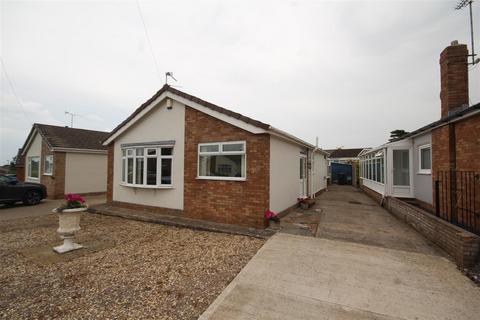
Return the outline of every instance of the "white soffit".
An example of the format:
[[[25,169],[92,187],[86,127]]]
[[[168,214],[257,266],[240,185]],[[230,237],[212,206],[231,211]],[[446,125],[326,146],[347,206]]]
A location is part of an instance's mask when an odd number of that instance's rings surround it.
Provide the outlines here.
[[[222,121],[230,124],[239,128],[255,134],[265,133],[266,131],[253,125],[247,123],[243,121],[213,110],[209,108],[192,101],[179,96],[168,91],[166,91],[159,96],[131,120],[123,126],[103,143],[103,145],[107,145],[113,141],[124,132],[130,128],[133,124],[139,120],[154,108],[162,101],[166,98],[170,98],[174,100],[201,112],[211,116]]]

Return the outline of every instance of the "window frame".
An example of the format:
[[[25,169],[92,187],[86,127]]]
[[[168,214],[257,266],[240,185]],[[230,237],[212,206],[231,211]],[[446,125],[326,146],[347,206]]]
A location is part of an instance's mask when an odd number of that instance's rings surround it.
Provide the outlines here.
[[[28,156],[27,159],[27,178],[30,179],[38,180],[40,179],[41,165],[41,157],[39,156]],[[38,160],[38,176],[36,177],[31,176],[31,161],[33,158],[37,158]]]
[[[120,185],[136,188],[165,189],[170,189],[174,188],[174,160],[175,150],[174,145],[140,145],[136,146],[132,145],[121,147],[121,156],[120,169],[121,173],[120,178]],[[149,158],[155,158],[157,162],[156,165],[156,185],[147,184],[147,163]],[[162,159],[171,159],[171,165],[170,169],[171,173],[171,184],[161,184]],[[137,159],[141,159],[143,159],[143,174],[142,184],[137,184],[136,179]],[[132,159],[133,163],[132,170],[132,183],[128,183],[128,159]],[[161,149],[168,149],[172,149],[171,155],[161,155]],[[137,149],[143,149],[143,155],[139,156],[137,154]],[[153,149],[155,150],[155,154],[150,156],[147,151]]]
[[[196,179],[207,180],[215,180],[238,181],[247,181],[247,162],[246,141],[224,141],[222,142],[217,142],[199,143],[197,147],[197,175]],[[242,177],[234,177],[212,176],[200,176],[200,157],[205,155],[209,156],[226,155],[243,155]],[[223,145],[229,145],[232,144],[243,144],[243,151],[223,151]],[[218,145],[218,151],[212,152],[205,151],[201,152],[201,147],[206,146],[210,146],[213,145]]]
[[[44,170],[43,175],[52,176],[53,174],[53,165],[54,159],[53,155],[45,155],[44,160]],[[47,160],[50,164],[49,168],[50,170],[50,172],[48,172],[46,171],[47,167]]]
[[[420,145],[418,148],[418,162],[419,160],[418,167],[418,174],[431,174],[432,169],[432,153],[431,144],[423,144],[425,145]],[[423,169],[422,166],[422,150],[424,150],[425,149],[430,149],[430,168],[428,169]]]
[[[361,177],[362,179],[371,181],[375,183],[381,184],[385,184],[385,153],[384,149],[379,150],[379,151],[365,155],[360,158]]]

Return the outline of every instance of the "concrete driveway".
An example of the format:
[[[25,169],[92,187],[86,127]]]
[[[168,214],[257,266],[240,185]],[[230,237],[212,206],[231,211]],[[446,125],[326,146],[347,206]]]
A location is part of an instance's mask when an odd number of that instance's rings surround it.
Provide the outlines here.
[[[61,199],[52,200],[50,199],[44,199],[40,204],[31,206],[26,206],[19,202],[13,206],[7,205],[0,205],[0,221],[4,221],[9,220],[20,218],[41,216],[44,215],[51,214],[53,209],[61,205],[65,200]],[[106,202],[106,198],[105,194],[100,196],[90,196],[84,197],[88,205],[92,205],[104,203]]]
[[[442,252],[420,235],[379,207],[368,197],[354,188],[334,186],[319,197],[316,209],[322,209],[321,220],[316,238],[283,233],[279,233],[270,239],[199,319],[433,319],[477,319],[480,312],[480,289],[458,271],[455,264]]]

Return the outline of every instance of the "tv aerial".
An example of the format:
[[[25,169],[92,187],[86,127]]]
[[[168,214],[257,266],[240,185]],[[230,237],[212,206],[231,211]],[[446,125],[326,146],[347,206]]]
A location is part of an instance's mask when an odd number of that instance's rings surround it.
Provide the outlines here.
[[[75,114],[68,111],[63,112],[66,114],[64,115],[69,115],[70,117],[70,128],[73,128],[73,123],[74,117],[79,116],[81,115],[79,114]]]
[[[176,83],[177,81],[177,79],[173,76],[173,72],[166,72],[165,75],[165,84],[168,85],[168,79],[169,77],[173,79]]]
[[[471,35],[471,50],[472,54],[468,55],[471,57],[471,62],[467,64],[469,64],[474,65],[480,62],[480,57],[479,59],[475,59],[476,53],[475,55],[474,46],[474,36],[472,6],[473,0],[460,0],[457,4],[455,8],[455,10],[459,10],[463,9],[468,6],[469,8]]]

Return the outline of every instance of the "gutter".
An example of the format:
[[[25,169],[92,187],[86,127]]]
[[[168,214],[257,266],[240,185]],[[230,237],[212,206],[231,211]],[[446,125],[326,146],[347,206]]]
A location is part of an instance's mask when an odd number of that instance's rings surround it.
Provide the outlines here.
[[[108,154],[108,150],[90,149],[71,148],[67,148],[55,147],[50,150],[57,152],[61,152],[78,153],[100,154],[104,154],[106,155]]]
[[[266,133],[268,133],[272,135],[280,137],[287,140],[295,143],[301,145],[310,149],[314,149],[314,151],[318,151],[325,155],[330,155],[327,152],[311,144],[292,135],[286,132],[271,126],[270,126]]]

